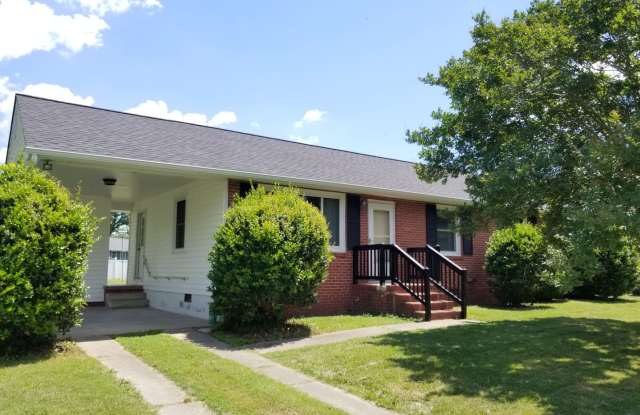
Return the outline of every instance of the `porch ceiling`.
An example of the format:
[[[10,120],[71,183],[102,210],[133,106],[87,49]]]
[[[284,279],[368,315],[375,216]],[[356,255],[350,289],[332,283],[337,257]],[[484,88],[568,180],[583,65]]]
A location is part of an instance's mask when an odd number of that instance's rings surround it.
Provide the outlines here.
[[[81,195],[109,197],[115,204],[126,205],[147,197],[164,192],[187,183],[194,178],[183,174],[177,175],[160,171],[148,171],[115,164],[99,163],[84,164],[69,160],[58,159],[51,160],[53,167],[50,173],[59,179],[65,187],[73,190],[79,187]],[[115,185],[109,187],[103,183],[103,178],[113,178],[117,180]]]

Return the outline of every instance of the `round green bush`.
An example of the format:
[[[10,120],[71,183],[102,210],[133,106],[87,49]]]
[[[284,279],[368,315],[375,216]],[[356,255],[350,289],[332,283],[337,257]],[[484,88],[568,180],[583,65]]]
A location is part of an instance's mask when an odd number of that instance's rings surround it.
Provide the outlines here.
[[[637,287],[640,280],[640,253],[633,243],[624,239],[618,248],[614,250],[595,251],[594,255],[597,260],[596,266],[591,276],[585,278],[581,285],[574,290],[573,295],[580,298],[616,298],[622,295],[631,293]]]
[[[71,197],[66,189],[47,174],[30,165],[19,163],[0,166],[0,352],[11,353],[21,352],[52,344],[59,332],[64,333],[80,321],[80,312],[85,303],[84,275],[96,225],[91,208]]]
[[[319,210],[302,199],[297,189],[275,187],[272,192],[268,192],[261,185],[243,198],[236,198],[233,206],[225,213],[225,221],[214,236],[214,245],[209,255],[212,298],[211,311],[212,317],[222,315],[224,327],[238,331],[250,327],[277,325],[283,323],[287,306],[306,306],[315,302],[315,291],[325,277],[332,257],[329,244],[330,234],[324,217]]]
[[[491,275],[490,283],[492,292],[498,301],[503,305],[518,306],[524,303],[530,303],[534,301],[541,287],[542,273],[545,263],[546,247],[542,233],[534,226],[530,224],[517,224],[511,227],[500,229],[494,232],[489,241],[485,256],[486,271]]]

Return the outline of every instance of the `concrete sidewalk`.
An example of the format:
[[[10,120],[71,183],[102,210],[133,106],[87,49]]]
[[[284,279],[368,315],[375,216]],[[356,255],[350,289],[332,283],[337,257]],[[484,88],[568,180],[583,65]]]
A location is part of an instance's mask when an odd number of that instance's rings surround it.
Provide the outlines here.
[[[227,345],[213,338],[209,334],[195,331],[183,333],[176,333],[172,335],[182,340],[187,340],[203,347],[219,356],[241,364],[260,374],[305,393],[314,398],[349,414],[358,415],[362,414],[373,415],[391,415],[395,413],[377,406],[363,399],[337,388],[321,382],[294,370],[281,365],[249,350],[233,350]]]
[[[187,415],[213,415],[206,405],[191,398],[181,389],[177,385],[155,370],[147,365],[134,355],[127,351],[118,343],[114,340],[96,340],[92,341],[81,341],[76,344],[88,355],[98,360],[105,366],[115,372],[116,376],[129,382],[140,394],[145,401],[158,409],[160,415],[182,414]]]
[[[324,334],[296,340],[284,340],[260,343],[247,346],[240,349],[248,349],[256,352],[262,354],[293,349],[310,346],[330,344],[366,337],[373,337],[396,332],[409,332],[421,330],[426,330],[437,329],[474,323],[479,323],[478,321],[468,320],[437,320],[435,321],[428,321],[403,323],[347,330]]]

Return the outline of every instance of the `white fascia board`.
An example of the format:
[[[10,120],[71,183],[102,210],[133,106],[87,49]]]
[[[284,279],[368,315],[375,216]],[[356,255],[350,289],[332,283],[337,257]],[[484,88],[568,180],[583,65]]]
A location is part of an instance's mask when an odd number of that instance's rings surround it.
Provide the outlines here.
[[[171,163],[92,154],[76,152],[46,149],[28,146],[24,149],[45,158],[61,157],[72,160],[93,161],[111,163],[118,163],[124,166],[149,169],[167,173],[167,170],[177,173],[204,174],[214,174],[235,179],[243,179],[271,183],[290,184],[311,189],[324,190],[368,195],[444,204],[461,206],[470,203],[471,199],[454,198],[435,194],[429,195],[421,193],[401,191],[391,189],[356,185],[303,178],[282,176],[267,175],[259,173],[228,169],[194,166],[176,163]]]

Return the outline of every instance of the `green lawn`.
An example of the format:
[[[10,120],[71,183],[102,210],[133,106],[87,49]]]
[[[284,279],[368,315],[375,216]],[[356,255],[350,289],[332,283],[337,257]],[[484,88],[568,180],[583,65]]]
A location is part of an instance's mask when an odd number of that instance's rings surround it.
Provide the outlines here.
[[[342,413],[298,391],[258,374],[243,366],[232,361],[218,357],[201,347],[174,338],[166,334],[151,334],[139,336],[124,336],[117,339],[124,347],[164,374],[194,397],[204,402],[217,413],[230,414],[338,414]]]
[[[131,415],[155,413],[128,384],[118,380],[98,362],[82,353],[77,347],[70,343],[61,343],[58,351],[45,355],[35,355],[19,358],[0,358],[0,414],[6,415],[11,414],[108,414]]]
[[[469,318],[483,320],[487,323],[453,327],[439,330],[394,334],[336,344],[272,353],[268,357],[398,412],[410,414],[640,414],[640,298],[626,297],[617,302],[571,301],[538,305],[529,309],[509,310],[494,308],[470,307]]]
[[[401,323],[409,322],[413,320],[407,318],[391,315],[338,315],[332,316],[301,317],[289,319],[285,327],[263,331],[254,331],[244,334],[240,334],[217,330],[213,331],[212,336],[233,346],[242,346],[255,343],[267,341],[308,337],[314,335],[322,334],[345,330],[367,327]]]

